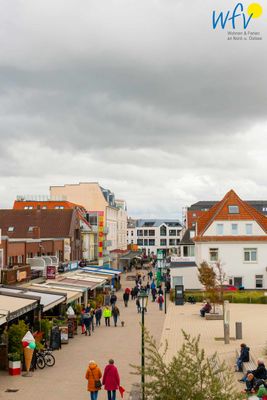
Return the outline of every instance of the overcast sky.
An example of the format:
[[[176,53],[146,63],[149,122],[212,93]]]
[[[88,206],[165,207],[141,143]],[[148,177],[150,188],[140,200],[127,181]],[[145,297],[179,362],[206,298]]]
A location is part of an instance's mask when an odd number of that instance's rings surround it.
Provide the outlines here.
[[[211,0],[70,0],[0,0],[1,9],[0,22],[0,206],[9,208],[17,194],[48,194],[48,186],[83,181],[98,181],[128,203],[129,215],[143,217],[180,217],[182,208],[199,200],[219,199],[232,187],[244,199],[267,199],[267,51],[266,12],[259,18],[251,21],[248,29],[262,33],[263,41],[227,41],[227,31],[213,31],[211,24],[212,9],[219,11],[230,9],[236,2]],[[251,3],[246,0],[245,7]]]

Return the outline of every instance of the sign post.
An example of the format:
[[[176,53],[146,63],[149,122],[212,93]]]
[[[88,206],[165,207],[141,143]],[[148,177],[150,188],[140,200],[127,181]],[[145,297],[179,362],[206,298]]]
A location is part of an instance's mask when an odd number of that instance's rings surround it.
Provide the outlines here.
[[[229,301],[224,301],[224,342],[225,344],[229,344],[230,342],[230,314],[229,305]]]

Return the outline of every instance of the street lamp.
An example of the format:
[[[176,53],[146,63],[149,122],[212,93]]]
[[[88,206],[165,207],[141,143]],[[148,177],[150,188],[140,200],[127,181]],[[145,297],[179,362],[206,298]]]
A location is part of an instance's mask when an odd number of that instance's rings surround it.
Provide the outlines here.
[[[147,309],[147,306],[148,296],[145,290],[139,292],[138,298],[140,303],[142,317],[141,330],[141,336],[142,334],[141,341],[141,375],[142,395],[142,400],[146,399],[145,398],[145,370],[144,372],[145,364],[145,352],[144,333],[145,329],[144,322],[144,314]]]

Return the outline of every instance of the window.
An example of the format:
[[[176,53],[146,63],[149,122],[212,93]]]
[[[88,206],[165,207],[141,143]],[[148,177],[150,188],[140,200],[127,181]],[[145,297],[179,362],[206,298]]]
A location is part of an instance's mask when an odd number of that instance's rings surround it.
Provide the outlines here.
[[[232,224],[231,225],[231,231],[232,235],[237,235],[238,233],[238,224],[234,223]]]
[[[137,236],[143,236],[143,231],[141,230],[137,230]]]
[[[211,248],[209,249],[210,261],[218,261],[219,257],[218,256],[218,248]]]
[[[255,248],[245,248],[244,251],[244,261],[247,262],[256,262],[257,260],[257,249]]]
[[[131,231],[131,235],[132,237],[134,232],[132,231]]]
[[[169,230],[169,236],[176,236],[176,230]]]
[[[267,207],[263,207],[262,210],[264,212],[266,212],[267,211]]]
[[[17,257],[17,262],[20,264],[24,263],[23,262],[23,255],[22,257],[21,255]]]
[[[160,246],[166,246],[167,244],[167,240],[165,239],[160,239]]]
[[[148,240],[146,239],[144,239],[144,246],[147,246],[148,244]]]
[[[34,227],[32,226],[31,225],[28,229],[29,232],[32,232]]]
[[[169,245],[171,246],[175,246],[175,239],[169,239]]]
[[[149,239],[149,246],[155,246],[155,239]]]
[[[224,225],[222,224],[217,224],[216,227],[216,231],[217,235],[223,235],[224,232],[223,231]]]
[[[53,208],[58,209],[64,209],[64,206],[56,206]]]
[[[42,206],[42,209],[47,209],[47,206]]]
[[[8,227],[8,232],[13,232],[14,231],[14,227],[13,226],[9,226],[11,227]]]
[[[252,233],[252,229],[253,225],[250,223],[249,223],[245,225],[246,233],[247,235],[251,235]]]
[[[144,230],[144,236],[148,236],[148,230]]]
[[[263,288],[263,275],[255,275],[256,287],[257,288]]]
[[[180,243],[180,239],[176,239],[176,245],[179,245]]]
[[[167,229],[165,225],[162,225],[160,228],[160,236],[166,236],[167,234]]]
[[[137,245],[142,246],[143,246],[143,239],[137,239]]]
[[[228,209],[229,214],[239,214],[239,206],[235,205],[230,205],[229,204]]]
[[[155,236],[155,230],[149,230],[149,236]]]
[[[133,244],[133,240],[131,240],[131,244]]]
[[[196,213],[193,213],[192,216],[195,217],[196,217]]]

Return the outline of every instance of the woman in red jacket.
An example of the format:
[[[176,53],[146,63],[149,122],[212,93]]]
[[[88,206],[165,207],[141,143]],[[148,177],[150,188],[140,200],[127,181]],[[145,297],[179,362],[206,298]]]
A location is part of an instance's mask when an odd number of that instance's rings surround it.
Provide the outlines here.
[[[108,364],[105,368],[103,377],[102,382],[104,386],[105,390],[107,390],[108,398],[108,400],[116,400],[116,390],[119,389],[120,383],[120,379],[117,368],[114,364],[114,360],[110,359]]]

